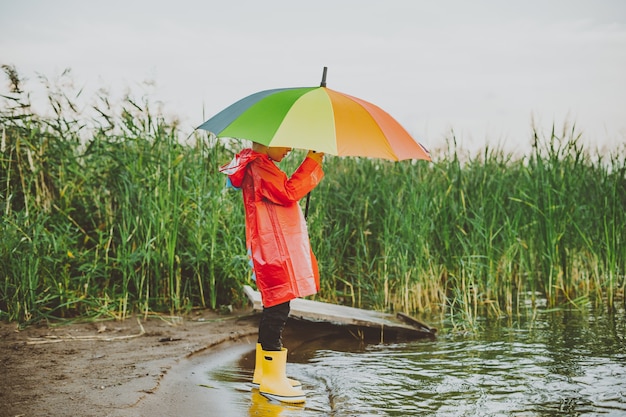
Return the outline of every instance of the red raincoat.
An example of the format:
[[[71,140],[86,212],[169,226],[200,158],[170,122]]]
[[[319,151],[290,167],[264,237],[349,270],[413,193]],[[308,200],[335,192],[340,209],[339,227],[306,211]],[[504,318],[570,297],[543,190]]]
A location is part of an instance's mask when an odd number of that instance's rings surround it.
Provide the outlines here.
[[[251,149],[245,149],[236,155],[232,162],[219,169],[227,175],[234,186],[242,189],[246,221],[246,240],[249,256],[251,256],[257,287],[261,294],[264,307],[270,307],[297,298],[315,294],[319,289],[319,273],[316,259],[311,249],[306,223],[298,201],[314,188],[320,182],[324,175],[321,165],[307,157],[289,179],[267,155],[256,152]]]

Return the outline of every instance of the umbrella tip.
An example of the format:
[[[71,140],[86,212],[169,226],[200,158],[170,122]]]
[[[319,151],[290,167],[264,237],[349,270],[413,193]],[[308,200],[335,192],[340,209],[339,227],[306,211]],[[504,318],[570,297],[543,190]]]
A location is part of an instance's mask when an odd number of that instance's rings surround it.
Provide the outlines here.
[[[320,86],[321,87],[326,87],[326,83],[327,67],[323,67],[323,71],[322,80]]]

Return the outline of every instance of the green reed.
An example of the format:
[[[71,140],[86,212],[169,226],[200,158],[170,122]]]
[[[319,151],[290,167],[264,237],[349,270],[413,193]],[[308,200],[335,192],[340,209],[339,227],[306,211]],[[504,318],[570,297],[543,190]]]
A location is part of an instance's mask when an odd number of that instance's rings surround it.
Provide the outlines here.
[[[357,305],[393,310],[426,311],[444,308],[470,322],[480,314],[521,314],[527,304],[535,305],[539,296],[552,305],[604,302],[610,308],[617,297],[624,299],[624,224],[625,167],[623,149],[607,162],[598,156],[593,157],[582,148],[580,136],[572,130],[558,134],[554,129],[546,139],[536,134],[532,155],[517,159],[501,150],[488,148],[475,157],[459,157],[455,143],[432,164],[327,158],[327,177],[317,191],[319,208],[310,224],[322,263],[323,275],[328,283],[321,295],[331,300],[348,293],[358,295],[349,301]]]
[[[124,317],[133,312],[167,311],[179,312],[206,305],[212,308],[238,299],[232,296],[241,285],[230,278],[241,269],[241,241],[226,239],[224,230],[241,231],[243,223],[236,197],[222,194],[224,178],[216,169],[229,155],[222,145],[209,146],[203,138],[191,138],[192,144],[181,144],[175,124],[153,114],[148,102],[125,97],[119,105],[112,106],[106,96],[99,97],[94,109],[97,117],[76,114],[77,106],[66,92],[61,94],[50,85],[49,98],[54,115],[45,117],[32,113],[27,95],[15,89],[7,97],[1,112],[2,136],[0,183],[0,206],[3,212],[0,245],[0,314],[10,319],[25,321],[38,318],[82,315]]]
[[[244,304],[241,286],[252,282],[245,250],[245,222],[240,191],[225,188],[225,177],[217,171],[243,144],[215,140],[200,132],[181,139],[176,121],[167,121],[151,108],[149,100],[124,97],[114,104],[103,92],[88,109],[77,104],[80,94],[48,82],[51,116],[38,115],[31,109],[27,94],[20,90],[18,76],[5,67],[15,84],[0,106],[0,212],[0,317],[21,322],[66,317],[125,317],[134,313],[166,312],[177,315],[198,307],[215,309],[224,304]],[[531,154],[517,157],[498,149],[486,148],[478,154],[461,153],[452,134],[446,149],[434,151],[434,163],[325,157],[325,179],[311,194],[308,227],[322,277],[318,299],[381,310],[446,314],[461,326],[472,326],[480,315],[521,315],[544,299],[550,306],[598,304],[611,308],[624,297],[626,250],[626,148],[619,148],[607,154],[589,154],[575,128],[542,135],[535,129]],[[289,173],[299,164],[305,152],[297,151],[280,165]]]

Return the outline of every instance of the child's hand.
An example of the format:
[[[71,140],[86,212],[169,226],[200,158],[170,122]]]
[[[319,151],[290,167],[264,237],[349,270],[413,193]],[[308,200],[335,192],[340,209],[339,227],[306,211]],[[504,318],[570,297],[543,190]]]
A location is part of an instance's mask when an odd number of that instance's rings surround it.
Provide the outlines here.
[[[324,153],[312,151],[313,150],[309,150],[307,154],[307,157],[312,159],[321,165],[323,160],[324,154]]]

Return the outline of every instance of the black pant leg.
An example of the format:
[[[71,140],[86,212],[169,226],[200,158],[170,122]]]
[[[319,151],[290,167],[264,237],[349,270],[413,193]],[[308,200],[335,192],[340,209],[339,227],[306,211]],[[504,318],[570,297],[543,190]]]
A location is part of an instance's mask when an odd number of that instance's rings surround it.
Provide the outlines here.
[[[290,310],[290,304],[289,301],[278,305],[263,309],[259,326],[259,335],[258,342],[262,345],[262,349],[268,351],[280,351],[282,347],[282,333],[286,323]]]

